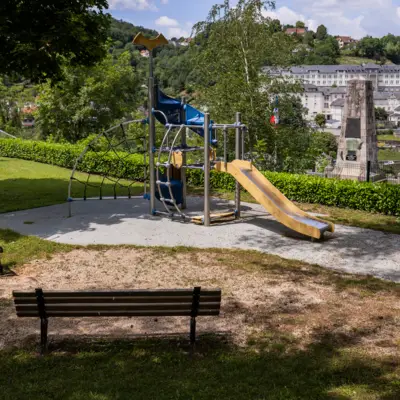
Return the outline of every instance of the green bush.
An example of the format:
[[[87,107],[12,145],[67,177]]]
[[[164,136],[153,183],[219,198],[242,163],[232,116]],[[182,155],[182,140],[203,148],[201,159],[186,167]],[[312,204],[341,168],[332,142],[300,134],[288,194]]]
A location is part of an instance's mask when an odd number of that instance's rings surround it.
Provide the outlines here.
[[[85,148],[81,145],[48,143],[39,141],[32,141],[17,139],[0,139],[0,156],[30,160],[71,169],[74,167],[76,161]],[[79,163],[77,169],[80,171],[97,174],[105,174],[121,178],[125,178],[139,181],[143,179],[143,156],[136,154],[132,155],[122,152],[98,152],[88,151]]]
[[[377,184],[357,181],[329,179],[312,176],[272,172],[264,172],[265,176],[283,193],[290,199],[294,201],[327,205],[400,216],[400,185]],[[83,151],[83,147],[79,145],[61,144],[11,139],[0,139],[0,156],[31,160],[72,169],[76,160]],[[88,151],[78,165],[80,171],[103,174],[140,181],[143,180],[143,156],[109,152],[102,156],[97,153]],[[212,171],[211,176],[211,185],[213,189],[220,189],[232,191],[235,189],[235,179],[229,174]],[[204,182],[204,176],[202,170],[187,170],[188,184],[192,186],[202,186]]]

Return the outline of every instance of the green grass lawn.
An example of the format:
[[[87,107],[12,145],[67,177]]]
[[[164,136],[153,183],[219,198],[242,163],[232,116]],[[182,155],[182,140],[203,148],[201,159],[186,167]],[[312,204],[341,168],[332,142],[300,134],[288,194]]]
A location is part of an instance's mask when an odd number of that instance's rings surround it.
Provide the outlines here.
[[[338,62],[339,64],[352,65],[359,65],[363,64],[370,63],[376,64],[376,61],[372,59],[358,57],[350,56],[343,56],[339,57]],[[389,65],[394,64],[390,61],[387,61],[386,64]]]
[[[384,149],[380,149],[378,153],[378,159],[381,161],[400,161],[400,152],[392,150]]]
[[[377,135],[378,141],[400,141],[400,137],[399,137],[392,135],[379,135],[379,134]]]
[[[58,204],[66,202],[68,195],[68,188],[71,171],[67,169],[40,163],[24,160],[4,158],[0,157],[0,213]],[[98,176],[92,176],[89,183],[98,187],[88,186],[87,197],[99,197],[100,193],[99,188],[102,178]],[[84,185],[76,181],[72,185],[72,193],[74,198],[83,198],[84,194]],[[110,181],[105,181],[102,192],[102,196],[112,196],[114,192],[114,183]],[[138,184],[132,188],[132,194],[136,195],[143,192],[142,185]],[[117,191],[118,195],[123,196],[128,194],[128,189],[117,187]],[[84,173],[77,173],[76,177],[82,181],[86,181],[88,175]],[[124,184],[130,184],[130,182],[120,181]]]
[[[0,352],[0,386],[3,400],[49,399],[94,400],[150,400],[193,399],[200,400],[221,399],[244,400],[257,399],[280,400],[398,400],[400,396],[400,386],[391,357],[382,357],[381,361],[370,359],[360,354],[338,350],[334,335],[329,336],[305,350],[287,351],[292,339],[287,337],[270,337],[245,349],[229,346],[216,337],[204,337],[194,357],[189,357],[187,348],[182,340],[151,340],[130,342],[95,342],[75,345],[71,342],[63,345],[63,350],[46,357],[38,357],[34,352],[24,351]]]

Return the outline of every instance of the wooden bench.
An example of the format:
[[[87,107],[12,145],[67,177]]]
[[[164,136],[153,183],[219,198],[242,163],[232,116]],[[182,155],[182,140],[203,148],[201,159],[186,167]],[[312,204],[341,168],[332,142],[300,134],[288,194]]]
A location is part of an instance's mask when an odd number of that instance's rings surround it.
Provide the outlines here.
[[[221,289],[208,290],[197,287],[193,289],[140,290],[120,291],[44,291],[40,289],[28,291],[13,291],[14,301],[18,317],[28,317],[41,318],[41,354],[47,351],[48,319],[54,317],[148,317],[181,316],[190,317],[190,345],[194,345],[196,337],[196,316],[218,316],[220,312],[221,298]]]

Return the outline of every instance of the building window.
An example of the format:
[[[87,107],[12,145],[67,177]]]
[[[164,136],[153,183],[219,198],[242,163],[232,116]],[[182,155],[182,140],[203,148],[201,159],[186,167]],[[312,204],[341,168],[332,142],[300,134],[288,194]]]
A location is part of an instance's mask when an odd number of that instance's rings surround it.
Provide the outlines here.
[[[324,108],[329,108],[329,103],[324,103]]]
[[[324,96],[325,101],[329,101],[329,96]]]

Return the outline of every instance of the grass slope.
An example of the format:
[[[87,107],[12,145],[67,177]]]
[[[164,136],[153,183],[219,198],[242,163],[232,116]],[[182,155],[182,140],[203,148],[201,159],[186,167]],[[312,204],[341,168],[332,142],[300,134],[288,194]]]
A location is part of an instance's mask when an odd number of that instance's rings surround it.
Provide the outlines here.
[[[4,158],[0,157],[0,212],[7,212],[57,204],[66,202],[68,195],[68,188],[71,171],[67,169],[40,163],[24,160]],[[99,187],[103,178],[99,176],[92,176],[89,183],[93,186],[88,187],[87,197],[98,197],[100,192]],[[82,198],[84,193],[84,185],[76,181],[72,185],[72,193],[74,198]],[[105,181],[102,192],[103,196],[112,196],[114,192],[114,183],[109,181]],[[83,182],[87,180],[88,175],[84,173],[77,173],[75,177]],[[133,187],[133,194],[138,194],[142,193],[142,188],[140,184]],[[117,188],[118,195],[127,195],[127,190],[123,188]],[[125,180],[120,182],[127,183]]]
[[[392,150],[382,149],[378,151],[378,159],[381,161],[400,161],[400,152]]]
[[[379,134],[377,135],[378,141],[400,141],[400,137],[392,135],[379,135]]]
[[[351,56],[341,56],[338,60],[339,65],[340,64],[349,65],[360,65],[370,63],[377,64],[376,60],[366,58]],[[392,62],[388,60],[385,64],[390,65],[394,64]]]

